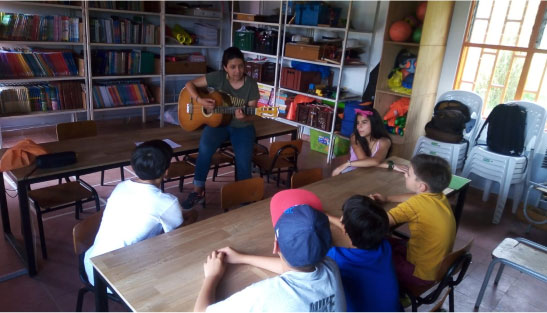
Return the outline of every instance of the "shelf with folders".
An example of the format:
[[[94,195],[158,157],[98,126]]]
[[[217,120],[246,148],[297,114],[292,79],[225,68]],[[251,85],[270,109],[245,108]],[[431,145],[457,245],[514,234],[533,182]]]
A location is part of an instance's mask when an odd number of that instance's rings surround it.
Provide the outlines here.
[[[289,1],[284,3],[284,28],[280,59],[281,69],[276,103],[283,114],[279,120],[302,127],[302,131],[311,130],[324,132],[332,139],[342,122],[338,115],[343,104],[348,101],[360,101],[364,88],[367,84],[372,43],[374,42],[374,32],[379,6],[378,2],[340,1],[327,3],[293,3]],[[292,107],[294,97],[313,98],[315,104]],[[328,144],[327,159],[329,163],[333,155],[334,140],[330,140]],[[316,14],[312,12],[328,12],[324,14]]]
[[[99,12],[114,13],[138,14],[145,15],[154,15],[158,16],[161,14],[160,1],[87,1],[89,11]]]

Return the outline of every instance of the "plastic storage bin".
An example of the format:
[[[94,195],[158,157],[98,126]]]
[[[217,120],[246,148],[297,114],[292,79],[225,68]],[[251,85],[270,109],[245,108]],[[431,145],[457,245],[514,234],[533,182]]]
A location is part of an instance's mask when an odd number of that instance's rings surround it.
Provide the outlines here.
[[[312,150],[326,154],[328,153],[328,148],[330,141],[330,134],[321,132],[314,129],[310,129],[310,147]],[[333,155],[338,156],[345,155],[349,153],[349,140],[341,137],[335,134],[334,137]]]
[[[255,47],[255,32],[253,31],[236,31],[234,34],[234,46],[240,49],[241,50],[249,51],[253,51]]]
[[[341,9],[339,8],[330,7],[322,2],[314,1],[315,2],[304,3],[300,3],[296,4],[295,17],[295,24],[301,25],[305,25],[316,26],[319,24],[323,24],[333,26],[335,27],[338,26],[339,16],[340,18]]]

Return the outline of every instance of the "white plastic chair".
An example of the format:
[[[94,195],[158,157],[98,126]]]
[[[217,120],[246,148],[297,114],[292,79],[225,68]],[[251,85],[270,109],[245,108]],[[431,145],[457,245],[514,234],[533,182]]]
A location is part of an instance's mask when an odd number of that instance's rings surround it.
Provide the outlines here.
[[[469,178],[472,173],[486,179],[482,200],[486,201],[490,193],[490,189],[493,181],[497,181],[500,185],[497,202],[493,218],[492,223],[498,224],[501,218],[505,205],[509,190],[511,185],[515,185],[512,212],[515,213],[521,198],[528,171],[532,160],[528,158],[532,149],[537,150],[537,146],[541,143],[541,138],[546,120],[546,108],[535,103],[524,101],[515,101],[514,104],[518,104],[527,110],[526,119],[525,143],[523,156],[511,156],[499,154],[488,150],[487,146],[474,146],[471,150],[470,154],[462,172],[462,176]]]
[[[470,151],[474,142],[473,140],[477,133],[483,102],[482,98],[476,93],[470,91],[458,90],[454,90],[443,93],[436,102],[451,100],[455,100],[463,103],[469,108],[470,114],[475,123],[464,130],[464,137],[469,143],[448,143],[434,140],[424,136],[420,136],[415,146],[413,155],[420,153],[435,155],[445,159],[449,162],[453,175],[459,169],[463,167],[466,155],[466,151]]]

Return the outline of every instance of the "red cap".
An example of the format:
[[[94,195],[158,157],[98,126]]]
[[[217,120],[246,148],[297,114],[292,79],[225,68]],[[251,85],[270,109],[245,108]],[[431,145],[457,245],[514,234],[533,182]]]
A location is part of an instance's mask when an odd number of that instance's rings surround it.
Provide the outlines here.
[[[270,204],[270,209],[272,221],[272,225],[275,227],[276,223],[283,213],[288,209],[297,205],[308,205],[313,208],[319,211],[323,211],[322,205],[319,198],[313,193],[309,191],[302,189],[288,189],[279,192],[272,197]]]

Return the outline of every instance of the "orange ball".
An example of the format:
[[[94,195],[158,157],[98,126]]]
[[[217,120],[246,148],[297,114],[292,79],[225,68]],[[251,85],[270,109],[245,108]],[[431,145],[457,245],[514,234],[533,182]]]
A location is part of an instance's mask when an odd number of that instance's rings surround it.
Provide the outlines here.
[[[418,6],[416,10],[416,16],[418,19],[419,20],[423,22],[425,17],[427,7],[427,3],[426,1],[422,1]]]
[[[412,29],[410,25],[406,22],[404,21],[398,21],[394,23],[390,26],[389,33],[389,37],[394,41],[400,42],[407,41],[411,35],[412,33]]]

